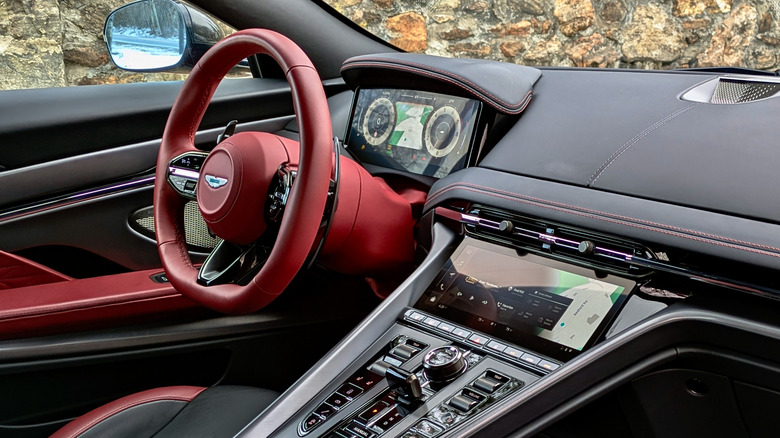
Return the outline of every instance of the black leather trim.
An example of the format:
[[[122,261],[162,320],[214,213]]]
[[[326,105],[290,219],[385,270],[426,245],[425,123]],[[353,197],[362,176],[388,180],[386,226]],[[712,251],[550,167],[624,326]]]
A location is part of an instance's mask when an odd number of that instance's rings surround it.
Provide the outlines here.
[[[483,101],[500,112],[510,114],[519,114],[524,110],[532,98],[534,85],[541,76],[541,71],[535,68],[493,61],[447,58],[420,54],[400,53],[357,56],[346,60],[341,70],[342,78],[353,88],[364,85],[365,78],[375,82],[392,77],[396,78],[421,77],[432,79],[456,88],[469,97]]]
[[[684,101],[678,97],[691,87],[718,76],[702,73],[543,69],[543,76],[534,87],[534,101],[517,122],[481,162],[480,166],[503,172],[534,177],[738,216],[780,223],[780,203],[773,202],[780,180],[777,164],[780,160],[780,150],[777,146],[776,116],[780,111],[780,98],[733,105],[717,105]]]
[[[199,394],[190,402],[170,400],[161,400],[145,403],[120,411],[101,421],[80,434],[79,438],[113,437],[117,438],[174,437],[233,437],[277,398],[279,394],[270,390],[241,386],[217,386],[205,390]]]
[[[202,437],[231,437],[237,434],[278,397],[278,393],[269,390],[242,386],[217,386],[204,391],[194,399],[159,432],[153,437],[157,438]]]
[[[440,180],[433,186],[425,206],[426,210],[457,200],[466,200],[529,215],[648,242],[657,242],[664,245],[772,268],[776,268],[780,258],[780,226],[773,224],[649,200],[510,174],[477,167],[462,170]]]

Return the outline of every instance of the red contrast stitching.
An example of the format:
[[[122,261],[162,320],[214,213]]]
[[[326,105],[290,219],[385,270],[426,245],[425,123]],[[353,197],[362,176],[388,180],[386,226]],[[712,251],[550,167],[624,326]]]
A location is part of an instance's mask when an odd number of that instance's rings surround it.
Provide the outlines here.
[[[447,72],[418,64],[412,63],[408,63],[419,67],[421,69],[415,69],[407,66],[391,64],[380,59],[375,62],[365,61],[353,62],[342,67],[341,71],[347,70],[354,67],[366,66],[387,68],[405,71],[420,74],[442,80],[468,91],[473,91],[462,84],[450,79],[447,75],[453,76],[472,87],[478,92],[504,106],[494,105],[500,110],[505,111],[511,114],[519,114],[525,109],[530,101],[532,90],[529,90],[523,98],[518,104],[513,104],[505,101],[497,97],[468,80],[453,73]],[[434,70],[445,76],[435,75],[426,70]],[[400,61],[391,61],[395,63]]]
[[[774,253],[769,251],[780,252],[780,248],[755,243],[660,223],[605,212],[534,197],[468,183],[459,182],[446,187],[431,196],[427,203],[432,204],[434,200],[445,193],[459,188],[470,191],[522,203],[541,207],[567,213],[646,230],[681,237],[688,239],[771,256],[780,258],[780,254]],[[763,249],[765,250],[746,248],[737,244]],[[616,218],[612,219],[603,218],[598,215]],[[637,222],[649,226],[644,226],[629,222]],[[503,193],[510,196],[504,196],[493,192]],[[657,227],[666,228],[673,231],[659,229]],[[687,234],[692,234],[699,237],[694,237]]]

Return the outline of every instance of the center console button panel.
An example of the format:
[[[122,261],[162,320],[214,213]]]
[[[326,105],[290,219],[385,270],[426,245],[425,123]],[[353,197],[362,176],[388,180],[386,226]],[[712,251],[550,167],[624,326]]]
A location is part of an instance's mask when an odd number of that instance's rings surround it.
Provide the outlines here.
[[[423,312],[415,309],[409,309],[402,315],[402,320],[415,326],[452,340],[467,344],[476,351],[479,351],[499,357],[504,360],[508,360],[515,364],[520,365],[537,373],[546,374],[556,369],[561,365],[559,361],[520,349],[518,346],[509,345],[505,343],[491,338],[482,334],[448,322],[441,322],[437,327],[426,323],[430,316]],[[442,330],[442,325],[446,325],[446,330]]]
[[[387,345],[364,367],[355,372],[344,382],[298,425],[298,436],[305,436],[336,413],[354,402],[359,401],[362,395],[382,380],[388,368],[402,365],[414,357],[421,351],[428,348],[428,344],[401,334]],[[394,393],[377,402],[375,406],[361,414],[361,419],[371,410],[387,407],[396,402]],[[362,434],[363,429],[358,427],[348,430],[346,436],[370,436]],[[383,418],[383,420],[392,421],[392,418]]]
[[[410,437],[436,438],[449,433],[457,433],[453,429],[486,411],[526,385],[537,380],[541,372],[529,373],[488,345],[491,340],[481,334],[442,320],[436,328],[424,321],[431,315],[410,309],[401,314],[401,321],[379,337],[374,346],[362,354],[341,378],[328,385],[328,389],[314,398],[309,408],[299,413],[290,425],[296,427],[298,436],[349,438],[354,437],[380,438],[391,437]],[[470,332],[466,338],[453,335],[445,325],[451,325],[452,331],[463,330]],[[480,344],[468,340],[474,333],[486,341]],[[420,315],[416,319],[411,317],[413,311]],[[444,366],[444,373],[435,368]]]
[[[409,415],[417,415],[422,418],[403,432],[404,436],[420,436],[431,438],[440,434],[479,411],[488,407],[517,389],[523,386],[524,382],[491,369],[486,370],[477,376],[459,384],[455,379],[461,376],[465,370],[476,366],[485,356],[470,349],[454,345],[445,345],[430,349],[426,354],[421,366],[411,372],[389,367],[387,379],[392,381],[389,389],[364,403],[365,408],[356,409],[355,413],[342,420],[333,432],[345,436],[378,437],[383,435]],[[401,380],[407,381],[412,380],[419,381],[422,391],[417,391],[415,396],[419,403],[413,404],[406,400],[409,396],[400,394],[396,383]],[[424,403],[433,400],[439,392],[445,392],[446,399],[436,403],[434,410],[426,409]]]

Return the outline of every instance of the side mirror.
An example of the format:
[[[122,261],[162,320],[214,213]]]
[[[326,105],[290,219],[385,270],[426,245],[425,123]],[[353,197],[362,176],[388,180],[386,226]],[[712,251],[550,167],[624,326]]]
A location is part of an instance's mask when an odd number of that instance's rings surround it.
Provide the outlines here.
[[[186,70],[194,66],[206,51],[226,35],[213,21],[204,14],[190,7],[172,0],[139,0],[116,9],[108,16],[104,30],[104,38],[112,60],[119,68],[131,71],[146,72]]]

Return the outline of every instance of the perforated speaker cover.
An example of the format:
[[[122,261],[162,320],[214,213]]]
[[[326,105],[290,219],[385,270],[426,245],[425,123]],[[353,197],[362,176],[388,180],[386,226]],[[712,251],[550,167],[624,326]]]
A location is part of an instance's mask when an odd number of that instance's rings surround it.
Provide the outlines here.
[[[716,104],[728,104],[743,103],[762,99],[770,97],[776,94],[780,91],[780,83],[750,81],[728,78],[720,78],[712,96],[711,103]]]
[[[201,252],[208,252],[215,247],[221,239],[211,235],[207,226],[201,215],[196,202],[192,200],[185,205],[184,216],[186,241],[191,250]],[[150,206],[136,211],[129,217],[129,224],[134,230],[147,237],[155,239],[155,231],[153,213],[153,207]]]

